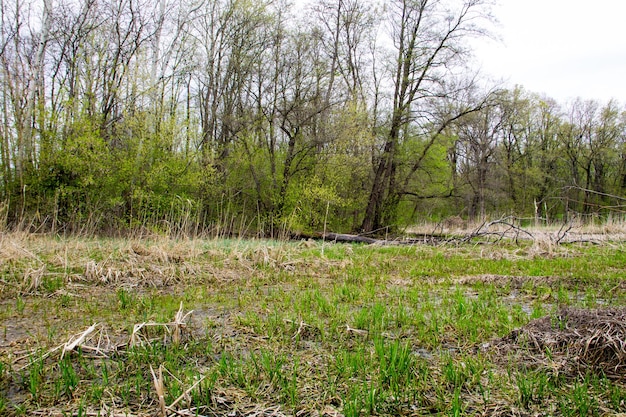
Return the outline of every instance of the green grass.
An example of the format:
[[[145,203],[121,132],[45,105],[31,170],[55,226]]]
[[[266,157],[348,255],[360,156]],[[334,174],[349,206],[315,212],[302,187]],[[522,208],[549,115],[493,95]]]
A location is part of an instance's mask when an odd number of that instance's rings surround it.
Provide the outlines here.
[[[477,245],[438,247],[382,247],[326,244],[309,247],[297,243],[241,240],[177,241],[162,239],[129,242],[115,239],[53,239],[45,237],[8,236],[27,251],[9,253],[0,259],[2,340],[0,351],[0,414],[25,415],[44,410],[57,410],[59,414],[90,415],[106,407],[135,415],[160,413],[151,369],[162,369],[165,403],[201,416],[270,409],[290,415],[335,410],[346,416],[389,415],[492,415],[511,409],[550,415],[594,415],[626,412],[624,381],[607,379],[602,375],[561,375],[546,363],[518,363],[518,352],[496,350],[497,341],[533,319],[551,315],[562,305],[584,308],[626,305],[626,289],[621,283],[626,264],[626,251],[616,246],[560,246],[545,255],[537,255],[530,245]],[[78,349],[60,359],[60,351],[53,350],[94,323],[100,323],[102,341],[107,338],[119,348],[105,355]],[[153,327],[144,334],[150,341],[138,347],[128,344],[135,323],[171,323],[182,301],[185,312],[193,309],[183,342],[176,345],[166,328]],[[34,269],[41,272],[38,288],[32,287]]]

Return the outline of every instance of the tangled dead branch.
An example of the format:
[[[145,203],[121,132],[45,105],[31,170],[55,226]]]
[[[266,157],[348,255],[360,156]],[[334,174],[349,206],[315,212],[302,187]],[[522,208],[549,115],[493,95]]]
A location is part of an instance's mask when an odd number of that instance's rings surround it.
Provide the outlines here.
[[[488,222],[484,222],[476,229],[464,237],[460,239],[461,243],[469,242],[477,238],[484,238],[495,243],[499,242],[506,238],[512,239],[517,243],[521,237],[524,237],[534,241],[535,237],[531,233],[516,225],[508,218],[506,218]]]

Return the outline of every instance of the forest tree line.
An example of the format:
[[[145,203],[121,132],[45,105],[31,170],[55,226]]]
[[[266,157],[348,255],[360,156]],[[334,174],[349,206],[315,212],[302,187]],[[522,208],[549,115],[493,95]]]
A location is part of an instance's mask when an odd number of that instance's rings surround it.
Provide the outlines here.
[[[360,0],[317,0],[298,8],[283,0],[1,0],[0,67],[0,212],[4,226],[28,225],[53,232],[110,232],[145,227],[169,232],[198,233],[211,230],[223,233],[245,232],[268,236],[293,231],[328,230],[366,232],[396,229],[426,219],[436,222],[450,215],[474,219],[505,215],[563,221],[576,214],[599,218],[621,213],[626,187],[626,111],[619,103],[578,100],[563,104],[520,88],[509,90],[492,87],[471,69],[471,40],[489,35],[491,0],[397,0],[379,3]]]

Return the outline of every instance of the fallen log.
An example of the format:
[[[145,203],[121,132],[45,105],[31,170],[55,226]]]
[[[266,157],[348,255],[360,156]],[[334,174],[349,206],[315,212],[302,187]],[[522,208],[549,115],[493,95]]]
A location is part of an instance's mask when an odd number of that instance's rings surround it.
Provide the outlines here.
[[[327,232],[328,233],[318,232],[312,233],[300,233],[291,237],[294,239],[306,239],[323,240],[331,242],[353,243],[376,244],[380,244],[386,241],[358,235]]]
[[[378,239],[359,235],[336,233],[329,232],[325,233],[321,232],[314,232],[312,233],[300,233],[292,235],[291,238],[295,240],[309,239],[316,240],[324,240],[328,242],[357,243],[380,245],[407,245],[424,244],[435,245],[455,240],[449,236],[440,234],[432,234],[414,235],[410,237],[390,239]]]
[[[379,244],[384,241],[376,239],[363,236],[347,234],[330,233],[322,234],[322,238],[327,241],[343,242],[350,243],[358,243],[375,244]]]

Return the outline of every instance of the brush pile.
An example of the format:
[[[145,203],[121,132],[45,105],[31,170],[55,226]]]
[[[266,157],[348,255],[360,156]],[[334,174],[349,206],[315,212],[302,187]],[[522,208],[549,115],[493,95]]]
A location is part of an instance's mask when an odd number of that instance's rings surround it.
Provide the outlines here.
[[[614,380],[626,381],[626,307],[588,310],[575,308],[561,308],[556,314],[531,321],[528,325],[514,331],[500,341],[497,347],[510,352],[524,347],[529,356],[528,360],[545,364],[559,372],[563,372],[569,375],[583,375],[589,371],[601,373]]]

